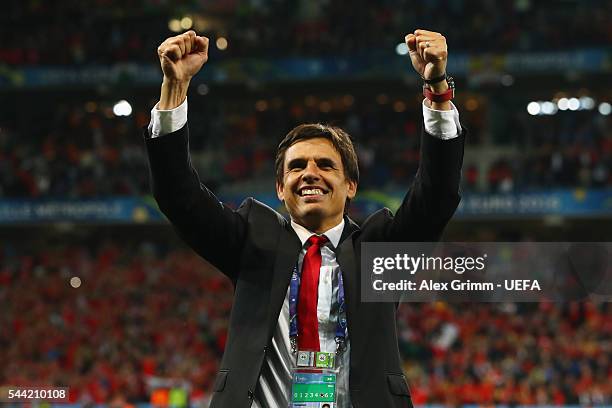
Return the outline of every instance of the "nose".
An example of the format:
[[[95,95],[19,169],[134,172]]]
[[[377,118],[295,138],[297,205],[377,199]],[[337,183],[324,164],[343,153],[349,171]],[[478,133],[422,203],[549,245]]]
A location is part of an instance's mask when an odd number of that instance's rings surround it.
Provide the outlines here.
[[[306,182],[311,183],[320,180],[319,172],[319,168],[314,160],[310,160],[305,168],[303,173],[302,175],[302,179]]]

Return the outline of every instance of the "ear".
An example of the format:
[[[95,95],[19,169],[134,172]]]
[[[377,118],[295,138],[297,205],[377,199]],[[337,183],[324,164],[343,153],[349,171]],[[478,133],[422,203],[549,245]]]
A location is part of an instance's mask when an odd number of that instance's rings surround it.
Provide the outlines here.
[[[284,185],[277,181],[276,182],[276,188],[277,196],[278,198],[281,202],[284,201]]]
[[[348,187],[347,196],[349,199],[353,199],[355,197],[357,190],[357,182],[351,180],[347,180]]]

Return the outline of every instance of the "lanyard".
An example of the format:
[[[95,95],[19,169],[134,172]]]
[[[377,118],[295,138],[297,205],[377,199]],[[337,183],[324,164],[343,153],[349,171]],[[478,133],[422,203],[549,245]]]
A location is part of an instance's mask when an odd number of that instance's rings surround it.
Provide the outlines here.
[[[297,352],[297,338],[298,334],[297,307],[301,277],[301,273],[297,266],[294,266],[290,283],[289,304],[289,312],[290,316],[289,325],[289,334],[293,353]],[[335,336],[336,346],[336,352],[339,353],[344,350],[345,345],[347,322],[345,310],[345,298],[342,271],[338,271],[338,290],[337,294],[338,308],[338,313]]]

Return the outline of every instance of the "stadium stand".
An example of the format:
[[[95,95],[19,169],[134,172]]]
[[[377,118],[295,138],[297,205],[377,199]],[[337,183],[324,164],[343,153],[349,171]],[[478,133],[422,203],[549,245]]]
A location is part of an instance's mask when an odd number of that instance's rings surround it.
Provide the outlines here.
[[[361,166],[360,191],[385,198],[376,204],[392,207],[394,194],[405,192],[418,165],[421,97],[418,78],[389,77],[364,63],[364,71],[326,76],[326,63],[374,61],[390,65],[406,32],[420,26],[445,33],[457,68],[458,106],[463,124],[470,129],[463,174],[464,204],[449,226],[445,239],[457,241],[611,241],[612,165],[611,1],[479,0],[378,1],[310,0],[162,1],[158,0],[28,1],[9,0],[0,13],[0,333],[0,385],[61,385],[70,387],[70,402],[81,405],[101,404],[116,407],[206,407],[225,344],[232,297],[232,284],[179,242],[171,228],[142,209],[146,203],[153,211],[142,134],[159,94],[156,48],[164,38],[191,28],[211,38],[211,76],[196,80],[189,96],[191,151],[202,181],[234,205],[248,194],[271,193],[274,150],[281,137],[297,123],[320,121],[342,126],[355,138]],[[612,304],[591,300],[571,303],[403,304],[398,311],[399,345],[415,406],[450,406],[499,405],[612,406]],[[251,61],[273,64],[287,56],[300,69],[243,79],[262,67]],[[108,216],[119,205],[115,199],[137,201],[115,219]],[[127,116],[116,109],[120,99],[129,99]],[[292,80],[313,67],[307,81]],[[355,217],[371,212],[369,201]],[[513,197],[511,211],[500,197]],[[535,217],[524,208],[538,207]],[[101,201],[86,209],[90,199]],[[532,191],[540,195],[521,200]],[[56,199],[61,205],[45,207]]]
[[[346,128],[356,141],[362,173],[361,189],[400,190],[409,183],[418,165],[420,120],[418,95],[411,101],[404,97],[380,93],[357,97],[347,94],[316,97],[308,94],[296,100],[277,98],[255,98],[237,103],[220,96],[219,104],[211,97],[203,100],[193,99],[190,106],[194,120],[192,125],[194,162],[204,180],[215,185],[226,186],[238,183],[265,186],[273,174],[272,161],[276,146],[282,135],[298,123],[317,121],[334,123]],[[0,197],[67,197],[82,198],[118,195],[145,195],[149,193],[145,156],[140,136],[140,128],[149,122],[148,110],[138,109],[129,117],[116,117],[108,106],[91,101],[79,101],[51,113],[46,128],[40,128],[40,122],[10,123],[0,131]],[[517,119],[513,131],[521,137],[506,143],[470,141],[470,146],[484,148],[488,161],[468,159],[464,172],[464,191],[507,192],[544,187],[607,187],[612,185],[612,129],[610,116],[603,116],[596,110],[560,113],[553,116],[531,118],[522,106],[512,111]],[[491,132],[491,119],[483,118],[484,114],[467,111],[464,123],[476,136]],[[495,154],[494,147],[503,148],[503,152]]]
[[[48,2],[12,2],[2,17],[0,32],[0,59],[12,65],[43,64],[106,64],[127,61],[150,61],[161,39],[173,34],[169,19],[176,18],[175,31],[192,27],[215,37],[229,38],[226,53],[218,53],[219,58],[230,57],[296,55],[342,55],[395,46],[403,37],[408,27],[425,26],[447,34],[452,49],[471,52],[494,51],[557,50],[608,45],[612,36],[608,17],[612,12],[610,3],[604,0],[578,1],[483,0],[469,1],[464,0],[416,2],[405,0],[397,2],[337,1],[316,0],[302,1],[295,5],[280,1],[193,2],[185,1],[171,3],[143,0],[126,2],[99,0],[86,3],[76,1]],[[474,42],[474,36],[487,40]],[[189,17],[182,25],[177,21]]]

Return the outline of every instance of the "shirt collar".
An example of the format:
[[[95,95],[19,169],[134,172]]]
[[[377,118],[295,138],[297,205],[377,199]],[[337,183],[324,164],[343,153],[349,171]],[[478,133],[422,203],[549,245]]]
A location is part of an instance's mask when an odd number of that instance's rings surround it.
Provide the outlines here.
[[[338,245],[345,225],[344,217],[339,224],[332,228],[326,231],[320,235],[325,235],[335,249]],[[298,236],[303,246],[309,238],[313,235],[318,235],[304,227],[291,220],[291,226]]]

